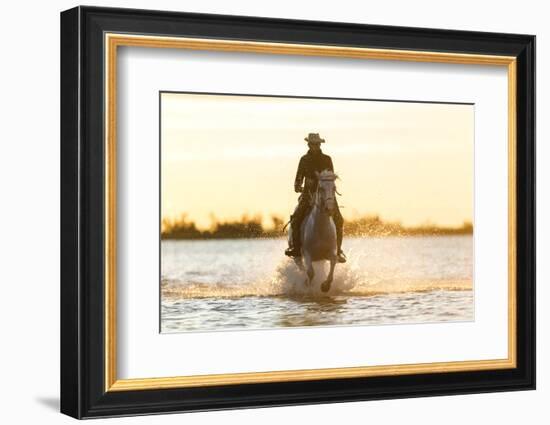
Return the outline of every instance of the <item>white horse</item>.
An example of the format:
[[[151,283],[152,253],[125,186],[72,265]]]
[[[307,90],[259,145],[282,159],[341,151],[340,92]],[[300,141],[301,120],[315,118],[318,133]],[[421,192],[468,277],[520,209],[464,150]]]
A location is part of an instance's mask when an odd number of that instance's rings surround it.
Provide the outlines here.
[[[314,278],[315,273],[312,263],[314,261],[329,260],[330,264],[330,270],[325,280],[321,285],[322,292],[328,292],[332,283],[334,274],[334,270],[337,259],[337,243],[336,228],[332,216],[336,206],[335,198],[336,190],[335,181],[338,176],[329,170],[325,170],[320,173],[316,173],[318,180],[318,185],[314,196],[312,209],[304,219],[301,225],[301,250],[303,263],[297,257],[297,264],[303,270],[305,262],[306,277],[305,285],[310,285]],[[289,237],[292,238],[292,236],[289,231]]]

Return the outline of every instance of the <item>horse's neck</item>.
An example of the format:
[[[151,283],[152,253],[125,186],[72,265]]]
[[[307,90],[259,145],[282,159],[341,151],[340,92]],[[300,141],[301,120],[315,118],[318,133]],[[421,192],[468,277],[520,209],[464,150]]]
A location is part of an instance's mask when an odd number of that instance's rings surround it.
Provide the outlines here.
[[[315,203],[311,212],[312,218],[313,218],[314,228],[319,227],[323,227],[327,225],[330,221],[330,215],[326,213],[322,212],[317,203]]]

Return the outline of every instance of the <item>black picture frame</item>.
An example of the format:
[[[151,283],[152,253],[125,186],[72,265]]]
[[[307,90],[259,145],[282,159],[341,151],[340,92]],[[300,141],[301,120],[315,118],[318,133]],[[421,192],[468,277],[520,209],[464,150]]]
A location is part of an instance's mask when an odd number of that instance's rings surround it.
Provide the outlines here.
[[[527,35],[413,28],[237,16],[89,7],[77,7],[61,13],[61,360],[61,412],[76,418],[84,418],[255,407],[322,403],[535,389],[535,36]],[[281,43],[305,43],[322,45],[514,56],[517,60],[517,224],[517,352],[517,367],[512,369],[336,379],[112,392],[105,390],[104,287],[105,251],[104,228],[105,153],[103,144],[104,128],[104,36],[106,32],[129,33],[261,41]]]

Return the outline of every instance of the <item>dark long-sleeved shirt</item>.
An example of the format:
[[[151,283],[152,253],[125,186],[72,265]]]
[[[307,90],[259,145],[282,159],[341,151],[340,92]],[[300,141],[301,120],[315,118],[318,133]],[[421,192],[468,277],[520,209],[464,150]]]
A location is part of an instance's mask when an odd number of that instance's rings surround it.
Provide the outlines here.
[[[333,165],[331,157],[325,154],[320,151],[315,153],[310,150],[308,150],[307,154],[303,155],[300,159],[294,183],[296,189],[302,186],[302,182],[305,180],[305,190],[311,191],[314,190],[317,184],[317,178],[315,172],[320,172],[324,170],[328,170],[334,172]]]

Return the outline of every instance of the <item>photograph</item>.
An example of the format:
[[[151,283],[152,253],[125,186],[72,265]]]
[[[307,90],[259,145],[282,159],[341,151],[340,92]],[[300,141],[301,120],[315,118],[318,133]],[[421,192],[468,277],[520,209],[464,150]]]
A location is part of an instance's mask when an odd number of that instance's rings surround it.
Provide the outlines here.
[[[60,149],[51,150],[59,159],[45,162],[43,136],[34,150],[24,143],[7,144],[22,151],[23,164],[10,155],[14,167],[29,175],[32,188],[37,184],[34,162],[52,164],[60,186],[60,221],[60,262],[45,261],[60,272],[60,291],[46,291],[58,298],[41,304],[57,307],[56,335],[36,334],[58,343],[44,371],[54,377],[60,413],[79,419],[167,414],[164,420],[180,420],[174,413],[251,409],[249,416],[280,406],[327,409],[330,402],[353,409],[353,402],[369,402],[369,418],[388,418],[376,405],[395,406],[399,399],[468,400],[473,408],[450,408],[454,412],[496,411],[515,422],[544,398],[536,389],[537,320],[536,203],[536,35],[544,27],[542,18],[530,27],[509,10],[496,23],[487,9],[473,15],[465,8],[430,19],[393,6],[385,16],[342,8],[329,15],[295,3],[268,16],[257,16],[252,9],[157,10],[81,5],[62,11],[51,32],[61,65],[45,69],[58,83],[39,82],[40,88],[60,90],[60,109],[40,108],[60,115],[61,120],[45,115],[44,124],[60,126]],[[22,211],[34,212],[45,191],[18,190],[34,207],[15,204],[15,225]],[[31,69],[56,53],[36,48],[25,63]],[[509,391],[520,391],[529,404],[501,403]],[[29,238],[21,237],[20,226],[10,225],[16,232],[28,268]],[[28,123],[28,106],[18,84],[13,84],[19,103]],[[450,409],[442,404],[432,416],[440,421]],[[14,412],[27,411],[28,397],[23,397]],[[411,422],[409,408],[388,412],[407,413],[401,419]],[[53,380],[38,374],[40,386]],[[50,102],[52,94],[35,97]],[[426,419],[424,406],[416,417]],[[49,236],[32,241],[52,242]]]
[[[160,143],[160,333],[272,329],[319,326],[384,325],[475,321],[473,269],[474,233],[474,103],[460,103],[290,96],[261,94],[182,92],[160,91],[159,96]]]

